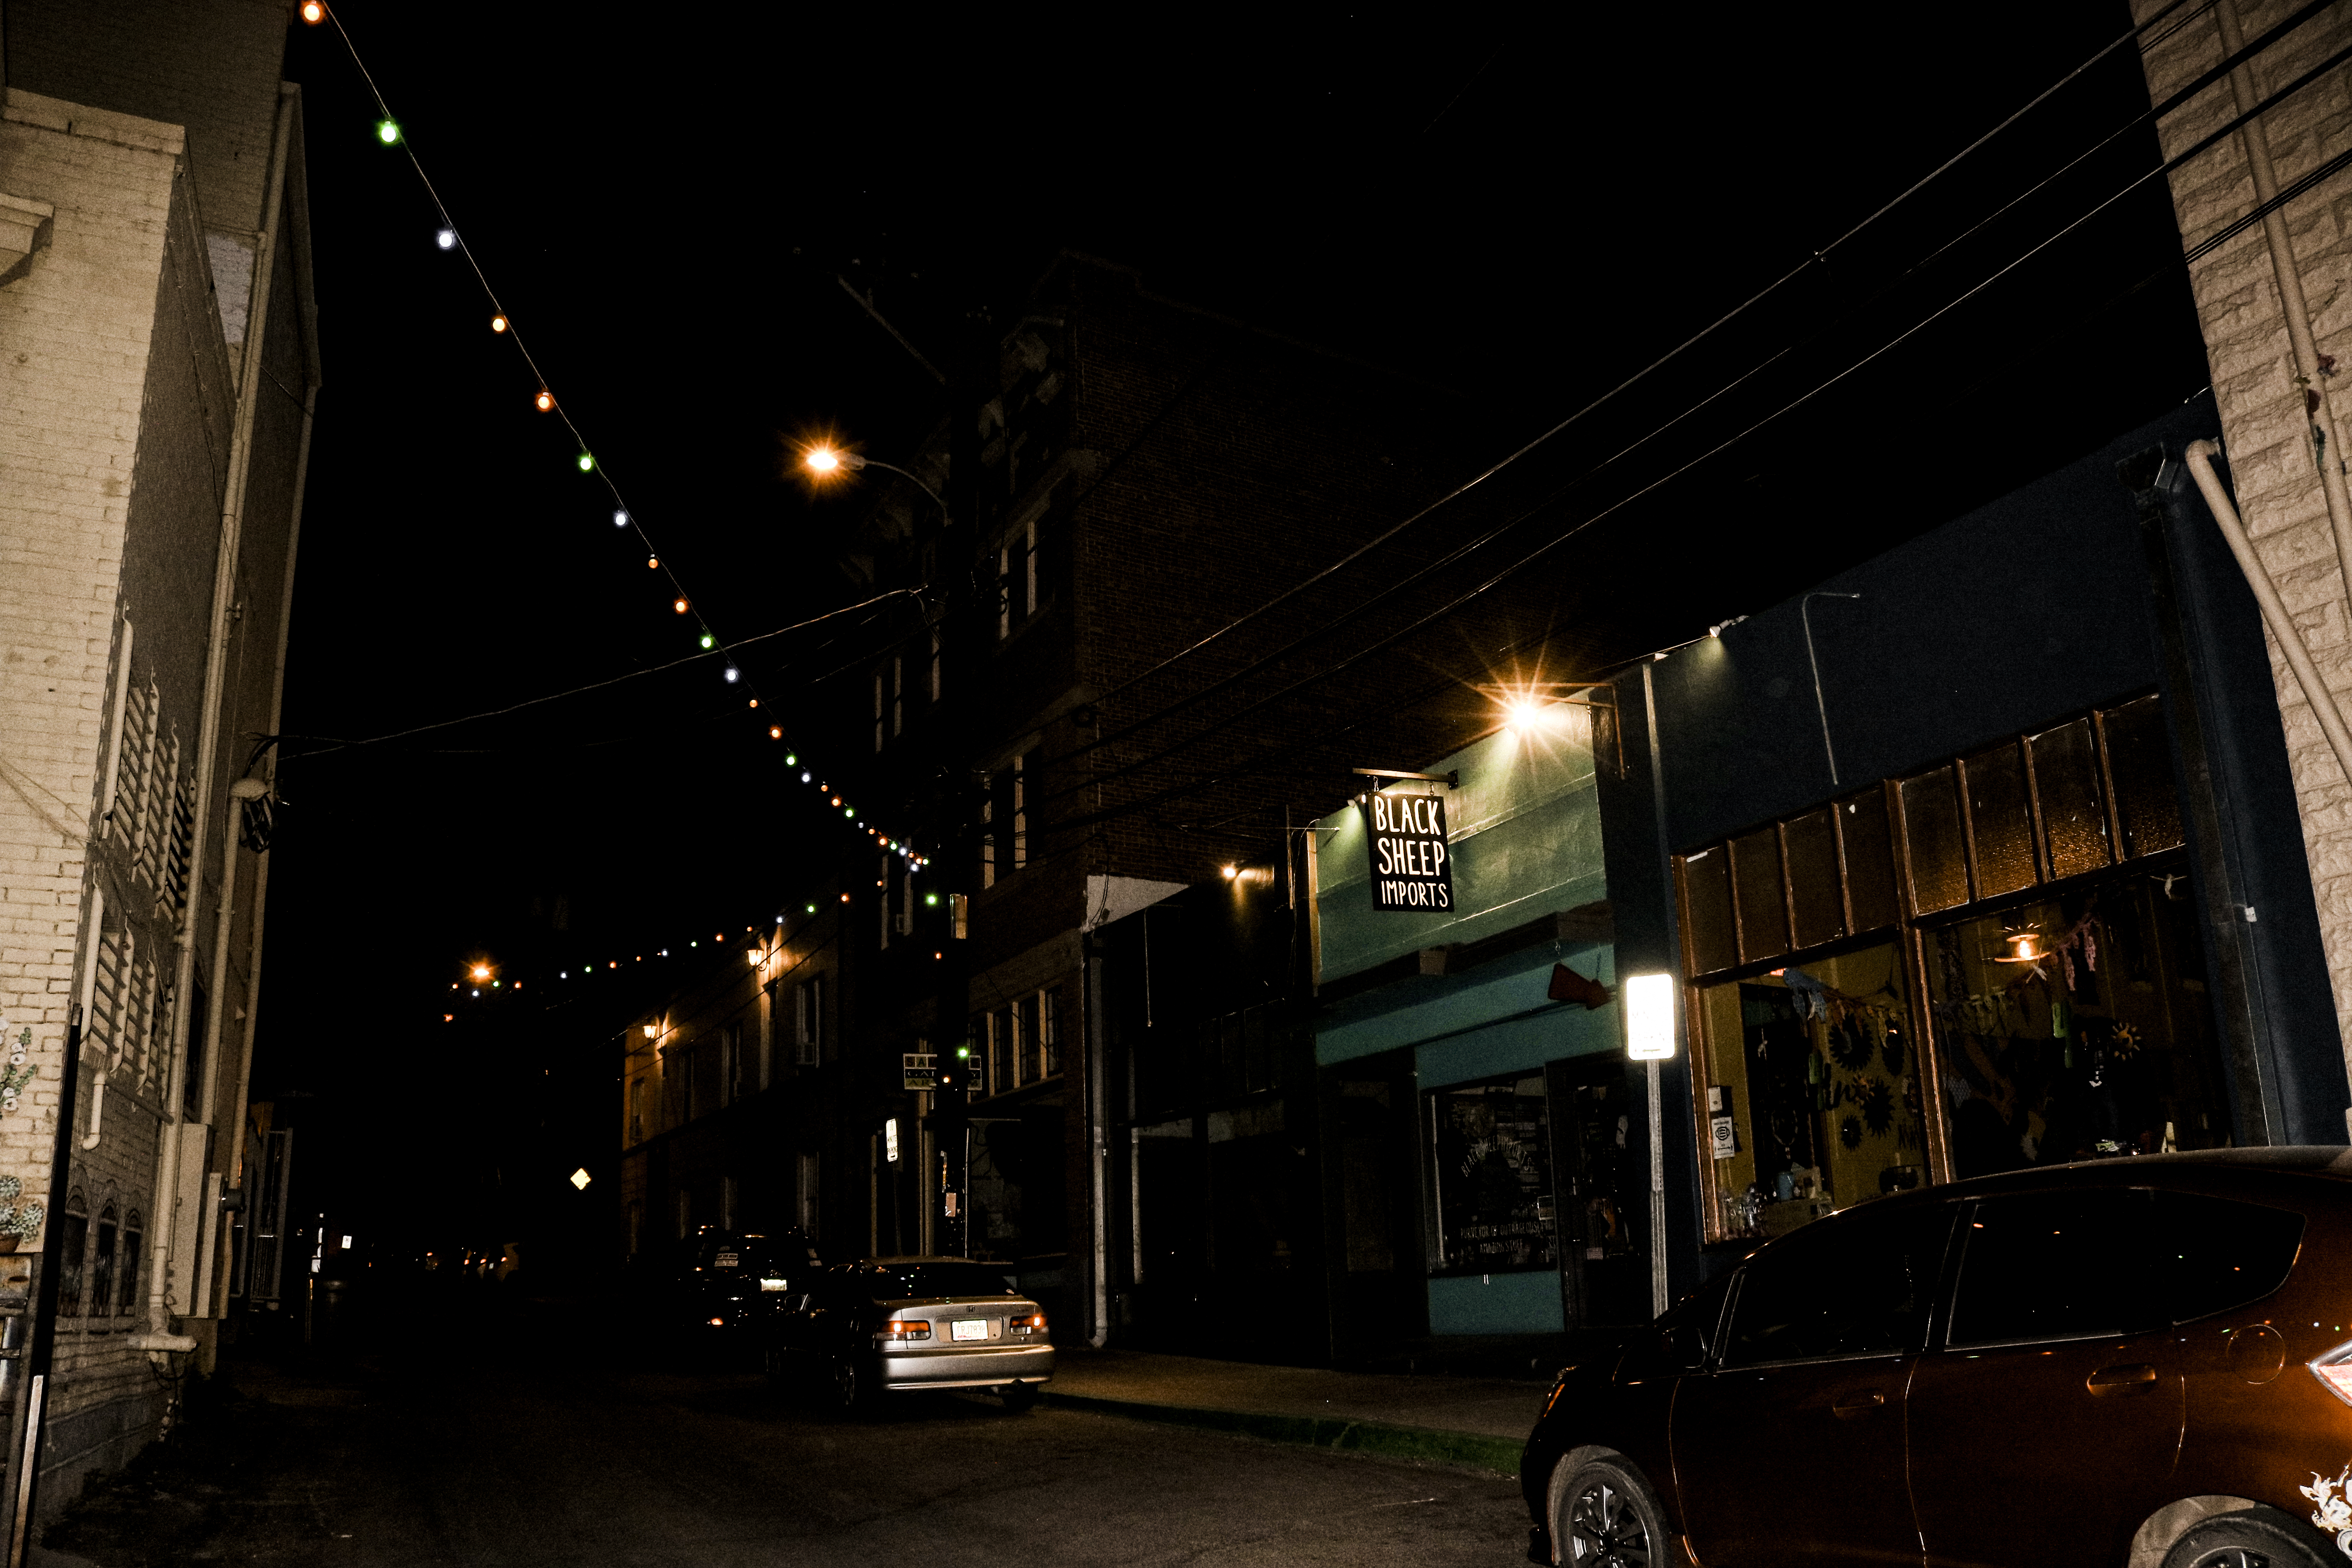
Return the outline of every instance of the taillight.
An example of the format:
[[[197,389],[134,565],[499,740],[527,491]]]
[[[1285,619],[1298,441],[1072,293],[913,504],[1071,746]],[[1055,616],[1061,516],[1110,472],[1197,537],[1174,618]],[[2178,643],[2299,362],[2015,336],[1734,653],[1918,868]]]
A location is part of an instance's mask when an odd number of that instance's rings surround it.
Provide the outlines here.
[[[2328,1390],[2348,1405],[2352,1405],[2352,1343],[2328,1352],[2306,1363],[2309,1370]]]
[[[1033,1336],[1045,1334],[1046,1328],[1046,1320],[1043,1312],[1008,1318],[1007,1322],[1008,1332],[1014,1335]]]
[[[914,1320],[893,1320],[887,1322],[877,1335],[878,1339],[890,1342],[905,1342],[929,1340],[931,1336],[930,1325],[927,1321]]]

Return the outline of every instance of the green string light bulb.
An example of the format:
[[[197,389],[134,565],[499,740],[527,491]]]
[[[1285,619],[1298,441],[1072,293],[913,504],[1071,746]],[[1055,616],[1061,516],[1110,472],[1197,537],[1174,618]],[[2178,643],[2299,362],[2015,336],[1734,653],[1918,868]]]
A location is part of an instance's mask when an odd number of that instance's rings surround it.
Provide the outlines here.
[[[375,132],[380,142],[385,145],[394,145],[401,140],[400,129],[395,122],[386,118],[376,124]]]

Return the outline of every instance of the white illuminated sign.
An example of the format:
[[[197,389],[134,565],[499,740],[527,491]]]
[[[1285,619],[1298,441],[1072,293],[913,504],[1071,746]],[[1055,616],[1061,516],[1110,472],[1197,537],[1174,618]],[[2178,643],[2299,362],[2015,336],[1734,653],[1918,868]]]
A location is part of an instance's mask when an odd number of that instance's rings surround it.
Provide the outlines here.
[[[1669,974],[1657,973],[1626,976],[1622,986],[1628,1028],[1627,1055],[1633,1060],[1666,1060],[1675,1056],[1674,980]]]
[[[888,1163],[896,1163],[900,1159],[898,1128],[898,1121],[895,1117],[886,1121],[885,1129],[886,1158]]]

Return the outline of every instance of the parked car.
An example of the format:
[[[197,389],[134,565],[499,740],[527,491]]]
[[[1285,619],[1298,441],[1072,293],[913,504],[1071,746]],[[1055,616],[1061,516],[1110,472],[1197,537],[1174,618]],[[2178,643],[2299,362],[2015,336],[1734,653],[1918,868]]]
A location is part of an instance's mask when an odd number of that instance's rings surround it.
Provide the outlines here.
[[[683,1240],[649,1284],[658,1319],[675,1331],[703,1341],[720,1336],[739,1338],[771,1317],[793,1292],[806,1290],[822,1266],[814,1250],[798,1231],[776,1236],[733,1232],[705,1226]]]
[[[2342,1568],[2352,1544],[2352,1152],[2342,1148],[2277,1148],[2125,1159],[2021,1172],[1874,1199],[1769,1243],[1618,1349],[1562,1370],[1524,1452],[1532,1561],[1580,1565],[1910,1563],[2115,1568]]]
[[[853,1408],[879,1394],[959,1388],[991,1389],[1013,1411],[1030,1407],[1055,1367],[1046,1319],[1037,1303],[1019,1294],[998,1267],[953,1258],[901,1257],[872,1259],[824,1271],[804,1294],[794,1294],[771,1325],[770,1371],[814,1382],[843,1409]]]

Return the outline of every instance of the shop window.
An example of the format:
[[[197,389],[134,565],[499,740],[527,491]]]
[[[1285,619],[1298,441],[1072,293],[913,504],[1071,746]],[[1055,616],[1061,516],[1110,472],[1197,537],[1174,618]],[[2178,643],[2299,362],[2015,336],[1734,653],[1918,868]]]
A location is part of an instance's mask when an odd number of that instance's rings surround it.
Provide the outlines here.
[[[1742,959],[1749,961],[1770,957],[1789,951],[1788,922],[1777,829],[1767,829],[1733,841],[1731,847]]]
[[[1535,1075],[1445,1088],[1425,1095],[1433,1138],[1436,1255],[1430,1269],[1433,1277],[1558,1268],[1558,1231],[1551,1181],[1548,1107],[1543,1077]]]
[[[1705,973],[1732,967],[1739,962],[1728,870],[1729,856],[1721,845],[1682,858],[1684,900],[1690,930],[1690,963],[1695,973]]]
[[[1803,949],[1833,941],[1847,932],[1832,811],[1827,807],[1788,821],[1784,832],[1795,948]]]
[[[1699,995],[1706,1046],[1699,1085],[1706,1105],[1717,1201],[1708,1233],[1715,1238],[1780,1236],[1836,1208],[1925,1184],[1927,1174],[1926,1108],[1900,946],[1890,942],[1741,982],[1708,986]]]
[[[2158,700],[2151,695],[2101,715],[2126,855],[2137,858],[2179,847],[2185,842],[2178,797],[2174,788],[2169,750]]]
[[[1893,842],[1884,790],[1874,789],[1842,803],[1837,816],[1843,855],[1844,872],[1854,931],[1865,932],[1895,924],[1898,914]]]
[[[131,1315],[138,1310],[141,1263],[144,1243],[143,1219],[140,1210],[133,1208],[127,1211],[123,1226],[116,1311],[121,1315]]]
[[[90,1310],[92,1316],[108,1316],[114,1297],[118,1242],[120,1228],[116,1208],[110,1204],[101,1208],[97,1218],[89,1285]]]
[[[2189,900],[2167,896],[2163,879],[2126,872],[2098,888],[1947,925],[1927,934],[1928,981],[1940,1043],[1943,1105],[1955,1171],[1961,1177],[2109,1155],[2223,1146],[2229,1130],[2209,1019],[2200,932]],[[2014,961],[2029,941],[2039,960]]]
[[[2097,752],[2090,720],[2083,719],[2029,738],[2034,790],[2041,808],[2052,879],[2063,879],[2105,868],[2109,861],[2109,843],[2103,790],[2100,785]]]
[[[1866,1217],[1820,1231],[1751,1261],[1741,1273],[1722,1349],[1722,1364],[1730,1367],[1801,1361],[1898,1354],[1922,1347],[1954,1218],[1952,1206],[1941,1205]]]
[[[1990,898],[2034,886],[2038,879],[2029,797],[2021,747],[2013,742],[1965,759],[1962,770],[1969,796],[1975,866],[1975,888],[1979,898]]]
[[[58,1225],[58,1314],[62,1317],[79,1317],[83,1315],[89,1230],[88,1212],[82,1193],[71,1190]]]
[[[1962,825],[1952,767],[1947,766],[1903,782],[1901,789],[1906,834],[1909,848],[1913,911],[1923,914],[1957,907],[1969,900]]]

